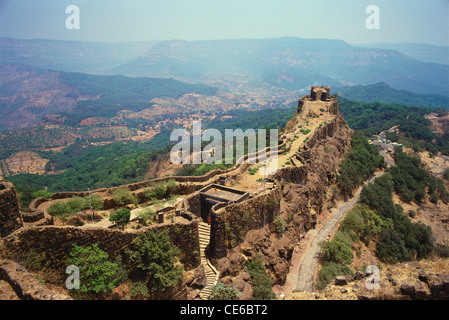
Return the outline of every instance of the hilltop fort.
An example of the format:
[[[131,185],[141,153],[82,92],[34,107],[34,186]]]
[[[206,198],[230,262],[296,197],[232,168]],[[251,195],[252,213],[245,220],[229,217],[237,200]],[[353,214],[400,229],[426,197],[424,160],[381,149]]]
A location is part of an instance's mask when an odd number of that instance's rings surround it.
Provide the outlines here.
[[[180,259],[184,266],[184,276],[181,282],[158,299],[206,299],[211,292],[206,288],[220,282],[229,285],[236,284],[247,299],[250,289],[244,274],[245,261],[261,254],[269,274],[276,285],[282,285],[286,280],[295,246],[329,211],[325,206],[325,196],[329,187],[335,184],[340,161],[350,147],[349,143],[352,132],[339,112],[337,99],[330,96],[330,87],[311,87],[311,93],[299,99],[297,112],[287,124],[280,137],[277,151],[278,157],[276,174],[267,178],[260,164],[250,164],[246,161],[226,170],[214,170],[203,176],[165,177],[113,188],[93,190],[91,194],[99,196],[103,200],[101,209],[96,211],[94,220],[87,209],[85,213],[68,219],[64,224],[48,212],[49,205],[58,201],[67,201],[72,198],[89,196],[88,192],[61,192],[52,194],[51,199],[37,198],[30,205],[29,212],[19,213],[15,189],[5,181],[0,184],[1,225],[5,227],[1,230],[0,255],[4,262],[0,264],[0,278],[16,285],[13,289],[20,293],[21,282],[16,280],[7,267],[21,262],[23,256],[32,251],[44,256],[49,273],[53,272],[55,285],[63,283],[61,276],[68,254],[73,243],[82,245],[95,243],[112,258],[118,256],[137,235],[148,230],[167,230],[171,241],[181,250]],[[135,197],[137,203],[125,205],[131,209],[131,221],[123,231],[119,229],[104,217],[108,211],[122,207],[114,198],[114,192],[118,189],[125,189]],[[165,199],[175,194],[175,200],[156,207],[157,221],[146,225],[139,224],[139,213],[150,201],[148,193],[162,183],[166,186]],[[277,231],[276,224],[281,219],[284,227],[282,234]],[[37,300],[43,297],[31,294],[28,298]],[[274,152],[268,146],[267,153]],[[63,298],[54,294],[52,298]]]

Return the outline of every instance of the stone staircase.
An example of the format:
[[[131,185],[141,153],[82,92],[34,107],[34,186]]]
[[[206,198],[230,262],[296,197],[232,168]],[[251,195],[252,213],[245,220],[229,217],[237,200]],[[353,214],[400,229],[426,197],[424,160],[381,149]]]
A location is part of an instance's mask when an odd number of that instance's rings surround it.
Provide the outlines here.
[[[207,300],[212,291],[212,288],[218,283],[219,273],[216,269],[206,257],[205,250],[210,241],[210,225],[201,221],[199,224],[199,233],[200,251],[201,263],[204,269],[206,277],[206,281],[207,283],[203,290],[200,291],[200,296],[203,300]]]

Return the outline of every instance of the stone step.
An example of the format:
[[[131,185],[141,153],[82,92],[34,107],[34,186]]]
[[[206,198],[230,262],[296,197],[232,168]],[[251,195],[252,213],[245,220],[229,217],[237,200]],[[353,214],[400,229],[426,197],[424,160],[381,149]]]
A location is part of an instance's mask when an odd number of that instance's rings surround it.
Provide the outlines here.
[[[204,222],[200,222],[199,225],[199,227],[210,228],[210,225],[209,224]]]
[[[202,234],[200,233],[199,235],[199,239],[205,239],[209,240],[210,238],[210,234]]]

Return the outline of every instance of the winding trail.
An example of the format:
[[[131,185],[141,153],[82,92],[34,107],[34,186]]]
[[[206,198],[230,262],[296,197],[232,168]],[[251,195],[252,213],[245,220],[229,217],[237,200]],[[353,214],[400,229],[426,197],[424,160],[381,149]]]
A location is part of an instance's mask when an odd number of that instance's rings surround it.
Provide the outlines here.
[[[338,224],[349,210],[359,201],[361,192],[364,187],[360,187],[354,196],[354,197],[342,204],[338,209],[326,222],[313,239],[299,269],[298,278],[295,291],[307,291],[312,292],[314,279],[318,263],[319,255],[321,248],[319,244],[327,239],[328,237],[334,230]],[[383,175],[385,171],[382,171],[370,178],[365,184],[371,183],[375,179]]]

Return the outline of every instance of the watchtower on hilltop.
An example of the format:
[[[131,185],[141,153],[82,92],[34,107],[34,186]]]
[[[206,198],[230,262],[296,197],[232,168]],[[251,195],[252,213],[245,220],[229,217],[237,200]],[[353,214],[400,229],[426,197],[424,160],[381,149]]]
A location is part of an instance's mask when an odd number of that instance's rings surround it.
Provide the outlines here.
[[[312,101],[326,101],[330,100],[330,86],[325,87],[323,86],[312,86],[310,96]]]

